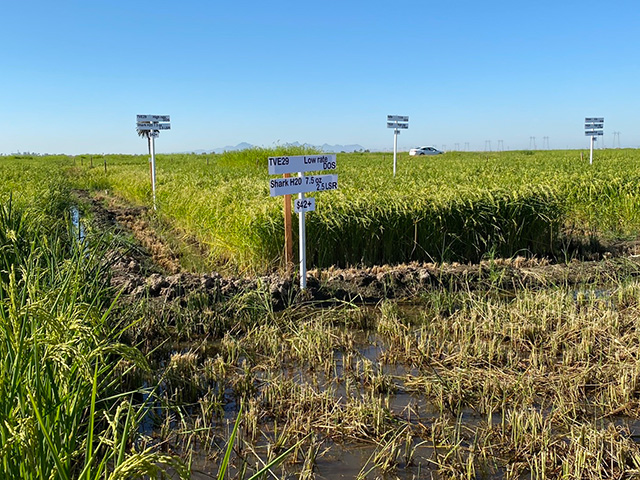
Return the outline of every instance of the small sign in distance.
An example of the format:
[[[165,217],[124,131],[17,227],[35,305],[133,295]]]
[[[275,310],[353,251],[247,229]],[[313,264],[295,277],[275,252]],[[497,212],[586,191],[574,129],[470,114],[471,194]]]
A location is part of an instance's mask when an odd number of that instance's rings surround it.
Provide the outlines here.
[[[387,128],[402,129],[408,129],[408,124],[404,123],[391,122],[387,122]]]
[[[170,116],[168,115],[137,115],[136,118],[137,122],[169,122],[170,120]]]
[[[137,123],[136,129],[139,130],[143,131],[156,130],[170,130],[170,124],[166,123]]]

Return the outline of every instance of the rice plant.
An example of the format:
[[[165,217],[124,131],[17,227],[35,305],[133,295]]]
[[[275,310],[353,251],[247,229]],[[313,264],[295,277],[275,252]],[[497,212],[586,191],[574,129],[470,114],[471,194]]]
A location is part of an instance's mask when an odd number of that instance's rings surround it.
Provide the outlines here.
[[[52,223],[46,220],[53,211],[40,215],[22,210],[9,201],[0,206],[0,478],[25,479],[92,479],[141,478],[145,475],[159,475],[169,467],[185,478],[187,471],[179,460],[154,449],[139,437],[137,426],[143,411],[136,403],[133,393],[122,392],[117,367],[123,363],[144,368],[146,361],[139,351],[118,341],[122,326],[110,318],[112,295],[107,288],[108,267],[103,260],[104,248],[96,238],[93,244],[78,245],[68,219]]]
[[[339,190],[316,193],[317,211],[307,215],[308,265],[317,267],[382,264],[415,261],[476,261],[487,256],[538,255],[561,255],[570,245],[588,240],[603,241],[630,237],[640,231],[640,197],[634,187],[640,179],[636,151],[630,150],[603,151],[598,163],[588,167],[580,163],[579,151],[475,153],[453,152],[435,159],[400,155],[398,176],[390,176],[390,156],[379,153],[338,154]],[[209,253],[202,270],[226,268],[238,271],[264,272],[282,265],[284,234],[282,198],[270,198],[268,190],[267,156],[306,152],[280,147],[212,155],[158,155],[158,221],[179,239],[194,239]],[[136,204],[150,206],[147,157],[109,156],[110,171],[75,167],[68,169],[78,187],[106,190]],[[294,236],[298,218],[294,215]]]

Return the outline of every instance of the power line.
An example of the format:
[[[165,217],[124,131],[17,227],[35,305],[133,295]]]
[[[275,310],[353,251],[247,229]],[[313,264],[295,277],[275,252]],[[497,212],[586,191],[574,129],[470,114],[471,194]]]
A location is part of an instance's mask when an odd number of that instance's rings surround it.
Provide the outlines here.
[[[614,131],[613,134],[613,148],[620,148],[621,148],[620,139],[620,132],[618,131]],[[617,147],[616,146],[616,136],[617,138]]]
[[[543,139],[543,149],[549,150],[550,148],[549,142],[549,138],[548,136],[544,136]]]

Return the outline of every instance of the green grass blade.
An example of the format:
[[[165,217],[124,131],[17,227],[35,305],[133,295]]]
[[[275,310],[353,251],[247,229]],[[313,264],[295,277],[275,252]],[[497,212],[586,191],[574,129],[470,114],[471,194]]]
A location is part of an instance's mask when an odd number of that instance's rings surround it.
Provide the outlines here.
[[[271,468],[278,466],[285,458],[308,438],[312,434],[309,434],[303,438],[295,444],[267,464],[261,469],[253,475],[245,480],[257,480],[260,476],[266,472]]]
[[[70,480],[69,476],[65,469],[61,459],[50,436],[47,428],[42,418],[41,414],[33,396],[31,392],[27,392],[34,410],[36,417],[46,441],[49,446],[56,465],[58,469],[58,474],[62,479],[66,480]]]
[[[234,444],[236,435],[240,424],[242,416],[243,404],[241,403],[240,407],[234,426],[232,433],[229,439],[226,451],[218,473],[217,480],[222,480],[226,473],[230,459]]]

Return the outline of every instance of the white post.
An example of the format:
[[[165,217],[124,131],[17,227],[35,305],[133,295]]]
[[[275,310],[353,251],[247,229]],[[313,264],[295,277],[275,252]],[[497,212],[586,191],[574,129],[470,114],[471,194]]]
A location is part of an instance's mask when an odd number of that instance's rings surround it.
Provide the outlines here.
[[[590,165],[592,165],[593,161],[593,155],[594,139],[594,135],[590,136]]]
[[[301,290],[305,290],[307,281],[306,262],[306,236],[305,213],[304,211],[299,211],[299,251],[300,273],[300,286]],[[305,199],[304,193],[298,193],[298,199]],[[299,171],[298,176],[302,178],[304,184],[304,173]]]
[[[152,183],[153,205],[153,209],[157,211],[156,200],[156,180],[155,157],[155,139],[152,135],[151,140],[151,179]]]
[[[394,129],[394,147],[393,166],[393,172],[394,178],[396,174],[397,154],[397,139],[398,129]]]

